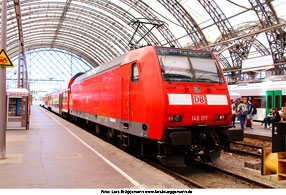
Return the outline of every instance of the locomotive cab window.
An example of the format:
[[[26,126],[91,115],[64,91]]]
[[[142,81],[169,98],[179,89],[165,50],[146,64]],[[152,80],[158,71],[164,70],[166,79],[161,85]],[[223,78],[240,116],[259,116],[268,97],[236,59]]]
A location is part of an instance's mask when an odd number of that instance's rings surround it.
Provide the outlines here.
[[[165,49],[160,49],[160,47],[157,51],[159,63],[160,63],[162,74],[165,81],[193,82],[218,83],[225,83],[219,66],[215,59],[211,53],[190,51],[179,50]]]
[[[192,66],[195,72],[196,82],[200,82],[219,83],[223,83],[224,81],[217,63],[216,60],[212,59],[211,59],[192,58],[191,59]]]
[[[139,72],[138,67],[136,63],[133,63],[132,66],[132,82],[137,82],[139,79]]]
[[[175,81],[192,82],[193,80],[193,75],[189,61],[188,57],[182,56],[172,56],[160,55],[158,56],[161,67],[162,72],[164,80],[171,81]]]

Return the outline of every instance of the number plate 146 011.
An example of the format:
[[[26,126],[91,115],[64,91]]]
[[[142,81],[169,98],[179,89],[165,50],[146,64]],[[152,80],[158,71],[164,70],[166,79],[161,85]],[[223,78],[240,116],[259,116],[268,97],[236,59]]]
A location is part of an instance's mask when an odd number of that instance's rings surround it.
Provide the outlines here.
[[[207,121],[208,120],[208,116],[192,116],[192,121]]]

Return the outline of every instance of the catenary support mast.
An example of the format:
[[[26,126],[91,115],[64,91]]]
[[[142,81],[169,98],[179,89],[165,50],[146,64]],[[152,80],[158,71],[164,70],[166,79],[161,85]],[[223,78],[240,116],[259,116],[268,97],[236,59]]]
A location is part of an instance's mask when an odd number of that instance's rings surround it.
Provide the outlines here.
[[[0,159],[2,159],[6,157],[6,131],[7,117],[6,98],[6,67],[0,67]],[[7,0],[2,0],[2,7],[1,26],[1,50],[3,47],[6,51],[7,43]]]

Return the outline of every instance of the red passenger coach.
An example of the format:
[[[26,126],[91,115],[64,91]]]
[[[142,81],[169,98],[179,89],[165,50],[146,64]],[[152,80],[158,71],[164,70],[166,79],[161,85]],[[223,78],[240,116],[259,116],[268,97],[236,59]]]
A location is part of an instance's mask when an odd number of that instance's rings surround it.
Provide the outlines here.
[[[157,156],[163,163],[170,164],[189,158],[195,158],[200,153],[201,159],[209,159],[219,157],[221,146],[228,143],[227,138],[231,115],[231,104],[228,89],[220,66],[216,57],[209,52],[208,52],[150,46],[130,51],[126,54],[114,60],[100,66],[76,78],[71,87],[70,115],[84,119],[106,127],[106,133],[109,137],[121,140],[124,145],[129,145],[141,143],[141,147],[149,148],[146,143],[151,141],[157,144],[152,150],[158,150]]]
[[[54,92],[50,93],[43,97],[41,97],[41,105],[46,108],[58,114],[68,117],[70,108],[70,88],[75,79],[76,78],[84,73],[78,73],[69,80],[64,83],[61,90]]]

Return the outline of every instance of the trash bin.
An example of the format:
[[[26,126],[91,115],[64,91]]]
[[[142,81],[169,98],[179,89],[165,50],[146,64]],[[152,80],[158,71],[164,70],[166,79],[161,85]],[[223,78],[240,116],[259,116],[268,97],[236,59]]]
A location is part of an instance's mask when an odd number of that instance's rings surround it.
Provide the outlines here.
[[[282,152],[286,152],[286,123],[284,122],[275,122],[277,123],[273,123],[272,128],[272,151],[273,153]]]

